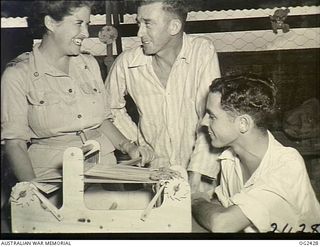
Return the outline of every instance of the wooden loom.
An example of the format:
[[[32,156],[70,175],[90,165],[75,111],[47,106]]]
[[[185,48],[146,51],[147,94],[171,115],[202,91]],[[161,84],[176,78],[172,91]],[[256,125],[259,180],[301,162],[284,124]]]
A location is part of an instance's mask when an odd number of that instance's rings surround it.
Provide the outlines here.
[[[99,163],[86,167],[85,157],[100,150],[98,142],[90,140],[85,143],[87,148],[89,143],[92,149],[88,152],[83,148],[70,147],[65,150],[63,158],[63,169],[62,176],[49,176],[30,182],[23,182],[16,184],[11,194],[12,233],[74,233],[85,232],[89,233],[106,232],[191,232],[191,213],[190,190],[186,177],[177,176],[178,173],[170,169],[162,170],[153,170],[126,165],[108,166]],[[84,200],[87,191],[83,190],[91,183],[139,183],[157,188],[151,200],[147,202],[146,207],[139,209],[118,209],[116,202],[104,209],[93,209],[88,207]],[[56,183],[62,181],[62,193],[63,203],[61,208],[57,208],[39,189],[39,182]],[[135,193],[129,191],[125,192],[127,200],[127,205],[133,205],[134,200],[140,200],[134,195],[130,197],[130,193]],[[98,197],[102,200],[117,192],[104,191]],[[158,202],[162,198],[161,206]]]

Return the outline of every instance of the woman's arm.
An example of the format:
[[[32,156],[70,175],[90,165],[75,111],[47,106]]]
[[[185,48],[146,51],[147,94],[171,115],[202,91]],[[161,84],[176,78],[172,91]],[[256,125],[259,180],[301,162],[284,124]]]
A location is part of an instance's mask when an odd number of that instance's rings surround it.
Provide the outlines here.
[[[142,158],[142,166],[146,163],[147,163],[153,160],[154,156],[154,154],[152,150],[146,147],[138,146],[136,145],[125,137],[115,126],[111,121],[107,119],[102,124],[100,128],[103,133],[107,136],[112,143],[116,149],[123,151],[128,154],[131,158],[138,158],[140,155]]]
[[[33,170],[31,161],[27,151],[27,144],[25,140],[15,139],[10,140],[6,139],[5,142],[5,153],[14,173],[19,181],[30,181],[35,178],[35,175]]]
[[[102,124],[100,128],[103,133],[104,134],[105,134],[114,146],[116,149],[121,150],[123,149],[123,145],[127,143],[131,143],[115,126],[109,119],[106,119]],[[135,146],[132,142],[132,147]]]

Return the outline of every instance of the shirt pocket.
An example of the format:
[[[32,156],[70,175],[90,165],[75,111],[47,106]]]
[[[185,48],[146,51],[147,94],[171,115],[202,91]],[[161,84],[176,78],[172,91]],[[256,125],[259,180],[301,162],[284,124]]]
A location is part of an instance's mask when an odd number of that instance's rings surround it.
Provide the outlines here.
[[[60,98],[58,94],[51,92],[39,91],[31,90],[27,96],[28,102],[33,106],[46,106],[54,104],[58,104],[61,100],[61,96]]]
[[[90,94],[94,95],[95,94],[101,93],[101,91],[98,86],[92,86],[86,83],[81,83],[80,86],[80,88],[84,94],[90,95]]]
[[[94,82],[90,82],[86,83],[82,83],[80,84],[81,96],[81,102],[79,102],[79,103],[84,114],[86,114],[91,120],[91,124],[100,122],[99,123],[105,119],[105,117],[109,111],[109,106],[107,106],[107,101],[105,91],[104,91],[97,86]]]
[[[59,129],[66,124],[65,122],[64,113],[66,110],[63,103],[62,99],[60,95],[54,92],[39,91],[33,90],[27,94],[27,99],[29,104],[28,115],[28,121],[31,128],[36,135],[40,137],[46,137],[51,136],[56,134],[58,129]]]

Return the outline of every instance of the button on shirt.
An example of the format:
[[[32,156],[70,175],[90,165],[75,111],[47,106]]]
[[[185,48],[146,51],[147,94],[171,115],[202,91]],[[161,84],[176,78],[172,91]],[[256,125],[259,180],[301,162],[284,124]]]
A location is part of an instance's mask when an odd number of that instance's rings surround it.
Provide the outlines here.
[[[142,48],[138,47],[124,52],[117,58],[106,80],[106,85],[111,101],[111,110],[113,114],[115,124],[130,140],[138,140],[139,144],[151,145],[158,157],[152,162],[152,166],[164,166],[179,165],[187,168],[190,160],[189,169],[215,178],[219,170],[214,164],[218,164],[217,159],[218,155],[209,151],[209,144],[202,132],[197,139],[197,131],[205,110],[205,101],[212,80],[220,76],[219,64],[216,51],[212,43],[209,39],[184,34],[182,48],[173,66],[165,88],[154,72],[152,65],[152,56],[144,55]],[[138,127],[132,122],[125,109],[126,102],[124,96],[128,93],[132,97],[138,109],[140,117]]]
[[[305,166],[304,161],[300,154],[294,149],[289,147],[285,147],[275,140],[272,134],[268,131],[269,142],[267,151],[259,166],[246,183],[243,182],[240,162],[231,149],[228,149],[221,154],[221,181],[215,192],[225,208],[234,205],[239,206],[242,211],[254,225],[245,229],[247,231],[257,231],[262,232],[273,231],[280,232],[284,230],[294,232],[303,230],[301,224],[306,224],[305,232],[312,232],[311,227],[316,224],[320,224],[320,206],[311,185]]]
[[[18,57],[3,73],[1,87],[1,140],[8,139],[22,139],[28,141],[31,139],[48,138],[73,134],[77,131],[82,130],[95,129],[100,126],[103,121],[111,116],[110,109],[98,64],[93,56],[80,54],[79,56],[71,57],[69,67],[69,75],[62,72],[49,65],[38,49],[38,45],[36,45],[31,53],[25,53]],[[113,151],[114,149],[111,143],[106,140],[106,144],[108,151]]]
[[[67,132],[71,132],[91,128],[95,128],[101,124],[104,119],[108,118],[110,113],[102,79],[100,77],[100,71],[97,62],[92,56],[80,55],[76,57],[72,57],[70,61],[70,74],[69,76],[49,65],[41,54],[36,46],[26,59],[6,69],[2,77],[1,104],[1,122],[2,128],[1,139],[6,139],[19,138],[28,141],[32,138],[42,138],[63,135]],[[100,88],[98,93],[93,89]]]

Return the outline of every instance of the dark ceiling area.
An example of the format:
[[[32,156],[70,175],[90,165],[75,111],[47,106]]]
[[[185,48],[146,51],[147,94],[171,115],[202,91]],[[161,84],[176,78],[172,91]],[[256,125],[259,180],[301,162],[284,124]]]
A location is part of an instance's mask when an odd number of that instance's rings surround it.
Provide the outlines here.
[[[255,9],[262,9],[280,7],[312,6],[320,6],[320,0],[252,0],[186,0],[186,4],[190,5],[190,11],[209,11],[218,10]],[[23,17],[28,16],[30,9],[31,3],[34,1],[1,1],[1,17]],[[109,2],[116,5],[122,14],[129,13],[129,14],[136,13],[137,6],[138,0],[114,0]],[[95,3],[92,10],[92,14],[105,14],[105,1],[94,1]]]

